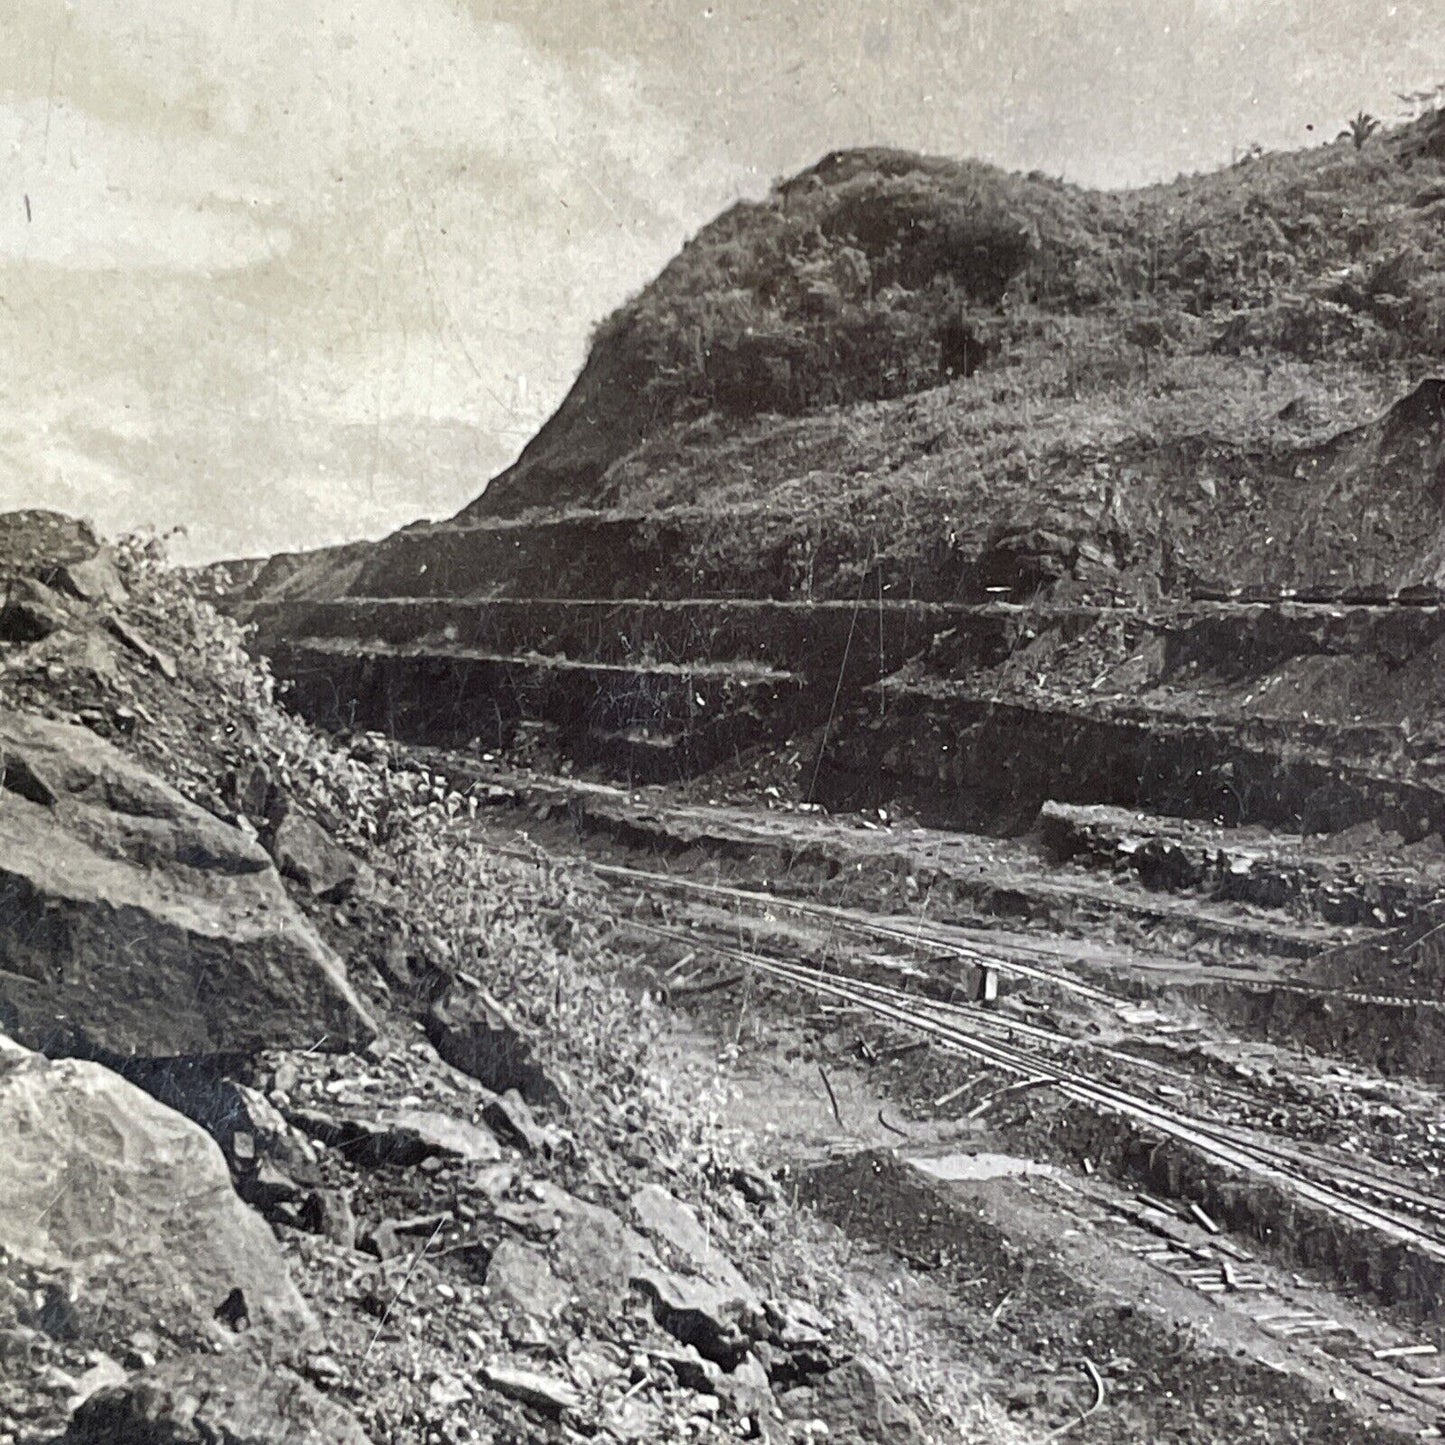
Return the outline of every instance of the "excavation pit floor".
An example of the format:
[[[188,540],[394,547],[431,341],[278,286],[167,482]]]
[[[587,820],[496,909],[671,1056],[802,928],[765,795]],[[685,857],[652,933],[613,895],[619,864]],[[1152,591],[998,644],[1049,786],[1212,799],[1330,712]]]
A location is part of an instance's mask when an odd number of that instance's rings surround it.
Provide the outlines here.
[[[727,1117],[750,1131],[820,1219],[932,1302],[920,1308],[971,1378],[1029,1427],[1060,1428],[1085,1441],[1435,1439],[1445,1417],[1445,1316],[1433,1272],[1445,1257],[1445,1136],[1437,1084],[1407,1071],[1384,1073],[1361,1058],[1347,1021],[1375,1005],[1313,984],[1312,947],[1354,943],[1372,932],[1291,911],[1143,887],[1136,877],[1050,857],[1037,839],[938,834],[900,821],[701,802],[658,788],[635,792],[566,779],[499,774],[478,824],[500,845],[588,860],[622,920],[616,942],[633,982],[669,1010],[682,1054],[708,1058],[728,1093]],[[1252,996],[1313,989],[1332,1023],[1291,1038],[1250,1037],[1206,993],[1224,987]],[[1086,1358],[1103,1380],[1106,1405],[1082,1419],[1095,1390]],[[926,855],[936,870],[921,888],[916,860]],[[986,969],[998,996],[979,991]]]

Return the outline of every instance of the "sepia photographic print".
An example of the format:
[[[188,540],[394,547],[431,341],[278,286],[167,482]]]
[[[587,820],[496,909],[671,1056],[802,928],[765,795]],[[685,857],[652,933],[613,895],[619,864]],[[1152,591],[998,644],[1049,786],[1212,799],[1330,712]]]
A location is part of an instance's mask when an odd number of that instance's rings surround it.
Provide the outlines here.
[[[0,0],[0,1445],[1397,1445],[1445,1438],[1445,9],[1432,0]]]

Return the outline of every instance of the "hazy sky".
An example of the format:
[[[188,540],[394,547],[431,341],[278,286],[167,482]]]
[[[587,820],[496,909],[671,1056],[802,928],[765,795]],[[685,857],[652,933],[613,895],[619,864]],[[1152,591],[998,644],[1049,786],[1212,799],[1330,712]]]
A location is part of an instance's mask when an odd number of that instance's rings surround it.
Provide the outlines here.
[[[188,526],[187,556],[234,555],[378,534],[421,515],[447,515],[475,496],[561,398],[582,357],[589,329],[723,206],[837,147],[871,141],[983,158],[1096,184],[1134,184],[1228,161],[1235,149],[1313,144],[1360,107],[1394,117],[1394,93],[1445,80],[1445,2],[1421,0],[920,0],[904,5],[798,0],[0,0],[0,507],[46,504],[90,514],[108,531],[143,523]]]

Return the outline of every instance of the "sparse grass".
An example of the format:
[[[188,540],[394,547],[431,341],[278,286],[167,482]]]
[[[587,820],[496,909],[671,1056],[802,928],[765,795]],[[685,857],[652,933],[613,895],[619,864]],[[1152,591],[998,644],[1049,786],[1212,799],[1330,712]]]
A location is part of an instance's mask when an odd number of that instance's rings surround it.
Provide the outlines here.
[[[323,821],[333,836],[371,862],[386,903],[406,923],[418,945],[440,964],[473,972],[532,1026],[567,1069],[591,1088],[636,1085],[650,1030],[647,1015],[608,982],[614,963],[607,950],[608,908],[582,876],[539,855],[532,861],[498,854],[471,827],[477,806],[428,769],[386,747],[348,748],[282,707],[268,665],[246,651],[243,629],[195,595],[192,579],[164,565],[160,547],[134,541],[125,548],[134,609],[150,633],[188,660],[187,674],[210,716],[227,720],[225,756],[213,751],[215,737],[168,731],[163,753],[171,779],[205,803],[214,801],[208,789],[227,765],[259,763],[291,798]]]
[[[853,598],[873,567],[883,570],[866,588],[867,596],[950,596],[960,565],[984,533],[1035,520],[1058,529],[1100,534],[1136,519],[1142,531],[1128,546],[1144,545],[1158,526],[1148,512],[1159,503],[1132,481],[1144,456],[1200,442],[1241,454],[1309,446],[1379,415],[1413,378],[1405,363],[1380,363],[1369,369],[1343,362],[1162,350],[1145,365],[1095,320],[1047,320],[993,370],[909,397],[740,424],[699,421],[644,446],[613,468],[609,481],[619,511],[685,512],[689,551],[674,561],[696,579],[697,592]]]

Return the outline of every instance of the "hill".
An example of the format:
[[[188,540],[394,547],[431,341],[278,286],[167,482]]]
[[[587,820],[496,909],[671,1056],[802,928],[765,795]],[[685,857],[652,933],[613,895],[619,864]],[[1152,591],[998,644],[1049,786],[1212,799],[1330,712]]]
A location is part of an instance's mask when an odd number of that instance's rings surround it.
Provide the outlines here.
[[[1252,158],[1225,171],[1129,193],[1089,192],[1040,175],[1010,176],[990,166],[877,149],[837,153],[776,188],[765,202],[738,205],[703,230],[651,285],[599,327],[589,360],[571,395],[520,458],[458,520],[515,515],[531,507],[616,505],[633,491],[611,468],[644,441],[694,454],[709,444],[685,429],[705,415],[736,421],[944,391],[985,438],[1006,413],[1130,404],[1127,429],[1146,440],[1152,424],[1168,433],[1208,416],[1219,429],[1231,420],[1274,432],[1262,413],[1275,367],[1289,372],[1283,403],[1297,402],[1286,437],[1380,403],[1362,372],[1394,377],[1441,354],[1445,339],[1440,229],[1445,128],[1437,115],[1356,148],[1345,140],[1314,151]],[[890,412],[862,416],[857,430],[873,430]]]
[[[299,706],[335,724],[369,723],[426,741],[509,749],[538,725],[574,760],[632,777],[682,778],[787,738],[806,737],[808,796],[837,803],[919,800],[944,816],[981,818],[977,795],[1019,771],[1021,738],[1063,763],[1073,801],[1214,810],[1230,748],[1258,759],[1257,820],[1298,826],[1321,809],[1308,801],[1342,767],[1375,769],[1381,744],[1347,732],[1360,724],[1407,728],[1408,747],[1388,744],[1390,774],[1433,791],[1433,739],[1445,726],[1430,670],[1445,569],[1445,386],[1436,378],[1445,345],[1445,115],[1396,130],[1127,193],[1089,193],[1046,178],[881,150],[840,153],[714,222],[602,329],[573,392],[515,466],[454,520],[413,525],[380,543],[270,562],[245,601]],[[1177,734],[1187,720],[1220,728],[1203,761]],[[1358,778],[1340,820],[1384,807]],[[1168,761],[1131,785],[1141,737]],[[1343,625],[1308,609],[1358,608]]]

